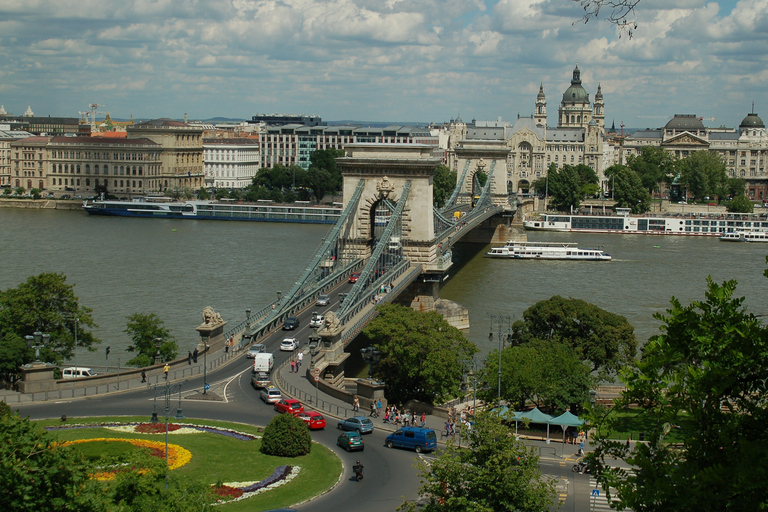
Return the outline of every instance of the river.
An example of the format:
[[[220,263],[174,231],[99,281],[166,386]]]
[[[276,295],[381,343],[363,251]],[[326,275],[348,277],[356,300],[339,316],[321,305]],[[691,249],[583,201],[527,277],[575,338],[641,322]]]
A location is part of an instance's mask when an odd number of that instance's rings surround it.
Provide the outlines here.
[[[330,228],[326,225],[97,217],[78,211],[36,210],[0,208],[1,261],[0,290],[16,287],[30,276],[46,272],[65,273],[82,305],[92,308],[97,327],[92,332],[111,347],[110,366],[130,359],[133,354],[123,351],[130,343],[124,331],[128,316],[136,312],[156,313],[179,342],[182,353],[195,347],[203,307],[212,306],[232,326],[245,319],[245,309],[258,310],[276,298],[276,292],[290,290]],[[531,232],[528,240],[576,242],[582,247],[601,246],[614,257],[612,262],[528,261],[487,259],[478,245],[459,245],[455,250],[454,272],[441,289],[441,297],[459,302],[469,310],[471,327],[466,335],[486,353],[498,345],[488,341],[492,315],[509,316],[512,321],[520,319],[523,311],[535,302],[557,295],[582,299],[629,319],[641,343],[660,331],[652,313],[665,311],[673,295],[685,303],[703,298],[708,274],[718,282],[730,279],[738,280],[737,296],[745,296],[749,310],[765,314],[768,280],[763,276],[768,245],[721,242],[715,238],[630,235],[608,235]],[[104,352],[101,346],[96,352],[77,351],[77,365],[104,366]]]

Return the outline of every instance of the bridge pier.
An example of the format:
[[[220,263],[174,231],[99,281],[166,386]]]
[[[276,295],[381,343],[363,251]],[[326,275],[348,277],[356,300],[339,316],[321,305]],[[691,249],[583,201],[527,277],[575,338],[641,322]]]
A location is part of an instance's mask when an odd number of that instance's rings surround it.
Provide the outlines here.
[[[484,221],[474,229],[462,237],[461,242],[484,244],[503,245],[509,240],[523,241],[528,239],[522,227],[513,226],[512,221],[513,217],[505,215],[496,215]]]

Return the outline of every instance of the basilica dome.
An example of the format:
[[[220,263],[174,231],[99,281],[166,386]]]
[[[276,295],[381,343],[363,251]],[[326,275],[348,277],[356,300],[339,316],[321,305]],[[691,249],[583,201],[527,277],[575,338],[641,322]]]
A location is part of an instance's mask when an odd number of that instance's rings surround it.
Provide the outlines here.
[[[578,104],[589,103],[589,95],[581,84],[580,73],[578,66],[576,66],[573,72],[573,78],[570,85],[563,95],[562,103],[567,104]]]

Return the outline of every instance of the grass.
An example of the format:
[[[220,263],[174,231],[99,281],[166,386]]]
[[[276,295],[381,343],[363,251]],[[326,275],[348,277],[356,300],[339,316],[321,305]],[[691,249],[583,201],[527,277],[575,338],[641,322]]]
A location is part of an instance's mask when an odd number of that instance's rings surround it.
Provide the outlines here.
[[[194,454],[189,464],[174,470],[174,474],[209,483],[259,481],[272,474],[276,467],[283,465],[301,466],[301,473],[289,483],[242,501],[221,505],[216,509],[225,512],[257,511],[291,506],[323,493],[335,485],[341,473],[341,461],[331,450],[314,442],[310,454],[295,458],[274,457],[260,453],[261,439],[244,441],[214,433],[176,434],[170,433],[168,443],[182,446]],[[147,439],[164,442],[166,434],[143,434],[125,433],[96,426],[86,429],[69,429],[53,431],[60,441],[97,438]],[[212,426],[257,435],[261,434],[262,428],[250,425],[218,421],[189,419],[172,421],[177,424],[191,424]],[[146,422],[146,417],[97,417],[93,418],[69,418],[67,422],[72,424],[123,423]],[[61,420],[41,420],[36,423],[41,426],[62,426]],[[98,443],[112,445],[116,443]]]
[[[631,436],[632,440],[638,441],[641,433],[647,433],[659,428],[659,426],[653,418],[643,415],[641,410],[637,409],[631,409],[627,410],[614,410],[610,412],[610,416],[613,422],[611,430],[607,431],[601,430],[601,434],[607,434],[608,439],[625,440]],[[673,428],[664,438],[665,442],[672,443],[679,443],[684,441],[684,434],[686,424],[689,420],[687,416],[681,412],[678,425],[683,428]]]

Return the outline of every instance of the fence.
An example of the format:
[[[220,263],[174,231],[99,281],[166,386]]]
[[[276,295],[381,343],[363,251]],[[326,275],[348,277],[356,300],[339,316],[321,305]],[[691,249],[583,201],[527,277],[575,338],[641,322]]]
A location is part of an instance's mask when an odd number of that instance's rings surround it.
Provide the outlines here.
[[[327,401],[320,396],[319,390],[316,386],[314,393],[310,393],[287,382],[282,376],[282,372],[290,362],[288,359],[275,370],[275,380],[279,388],[286,394],[299,400],[303,403],[312,406],[312,408],[321,412],[325,412],[336,417],[343,418],[358,415],[352,408],[351,403],[347,406]]]

